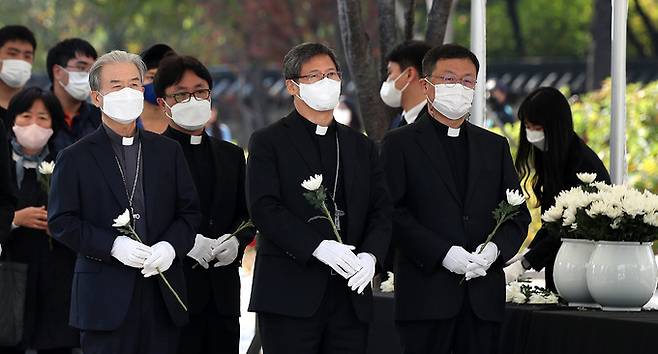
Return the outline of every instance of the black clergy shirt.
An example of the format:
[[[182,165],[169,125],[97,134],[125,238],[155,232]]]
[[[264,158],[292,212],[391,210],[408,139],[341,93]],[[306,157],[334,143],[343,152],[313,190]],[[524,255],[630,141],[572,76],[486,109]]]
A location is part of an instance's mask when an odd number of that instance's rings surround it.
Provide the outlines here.
[[[457,190],[463,202],[466,196],[466,192],[468,177],[468,144],[467,129],[460,129],[458,136],[448,136],[449,127],[439,122],[435,119],[430,117],[437,133],[438,139],[442,146],[448,159]]]

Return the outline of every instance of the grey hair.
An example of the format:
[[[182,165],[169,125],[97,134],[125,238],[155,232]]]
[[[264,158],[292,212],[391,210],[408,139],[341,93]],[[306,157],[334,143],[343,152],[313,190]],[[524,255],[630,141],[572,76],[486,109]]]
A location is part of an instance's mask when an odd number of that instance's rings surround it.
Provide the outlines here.
[[[100,76],[102,67],[107,64],[114,63],[121,63],[123,62],[132,63],[138,68],[140,79],[142,82],[147,69],[145,64],[139,55],[119,50],[115,50],[105,54],[98,58],[96,62],[92,66],[89,73],[89,83],[92,91],[100,91]]]
[[[325,45],[318,43],[302,43],[292,48],[285,56],[283,62],[283,71],[284,79],[298,79],[301,72],[301,68],[303,64],[312,58],[318,55],[327,55],[331,58],[335,65],[337,70],[340,71],[340,66],[333,51]]]

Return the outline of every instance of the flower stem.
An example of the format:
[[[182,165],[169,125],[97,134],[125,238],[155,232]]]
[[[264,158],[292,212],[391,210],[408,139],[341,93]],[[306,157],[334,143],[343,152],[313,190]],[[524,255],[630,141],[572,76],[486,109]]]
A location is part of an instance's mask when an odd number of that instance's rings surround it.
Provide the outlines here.
[[[324,202],[322,204],[323,209],[323,213],[324,213],[332,228],[334,234],[338,242],[342,244],[343,243],[342,238],[341,238],[334,222],[329,211]]]
[[[187,313],[188,309],[181,299],[177,293],[170,284],[162,272],[158,269],[157,268],[158,273],[163,281],[173,294],[177,300],[178,302]]]

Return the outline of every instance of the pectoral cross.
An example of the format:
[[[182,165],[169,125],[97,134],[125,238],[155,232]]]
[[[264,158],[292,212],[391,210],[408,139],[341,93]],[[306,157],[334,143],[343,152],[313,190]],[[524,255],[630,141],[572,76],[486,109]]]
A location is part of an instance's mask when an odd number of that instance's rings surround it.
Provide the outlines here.
[[[340,221],[340,217],[346,215],[345,212],[339,209],[338,208],[335,202],[334,204],[334,208],[335,212],[334,219],[334,223],[338,231],[341,231]]]

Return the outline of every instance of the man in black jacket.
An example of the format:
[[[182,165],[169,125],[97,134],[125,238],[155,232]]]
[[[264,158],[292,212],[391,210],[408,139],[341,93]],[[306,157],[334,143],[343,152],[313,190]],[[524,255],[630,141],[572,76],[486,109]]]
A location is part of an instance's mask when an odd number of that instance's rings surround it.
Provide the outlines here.
[[[493,353],[497,344],[497,332],[504,315],[505,287],[502,265],[515,254],[526,235],[529,218],[528,209],[523,205],[519,214],[500,228],[490,244],[484,244],[495,223],[491,213],[506,196],[506,189],[520,190],[517,174],[513,165],[508,143],[504,138],[466,122],[465,118],[471,105],[479,64],[476,57],[468,49],[455,45],[445,45],[429,50],[423,60],[423,73],[429,110],[413,124],[390,132],[383,141],[382,156],[394,204],[393,225],[393,241],[398,251],[396,270],[396,319],[405,354]]]
[[[208,136],[203,130],[211,114],[210,94],[212,87],[212,78],[206,67],[194,57],[171,55],[162,60],[154,80],[155,91],[160,108],[169,119],[169,126],[163,134],[177,141],[181,145],[195,183],[202,210],[202,222],[197,234],[195,244],[183,264],[188,288],[190,323],[183,328],[178,354],[219,353],[237,354],[239,350],[240,281],[238,271],[244,249],[253,239],[255,230],[252,226],[242,230],[234,236],[230,235],[243,223],[249,221],[244,190],[245,170],[245,157],[242,149],[232,144]]]
[[[318,43],[304,43],[292,48],[284,58],[284,75],[288,92],[294,97],[295,110],[281,120],[252,135],[247,173],[247,197],[252,219],[260,232],[250,310],[257,312],[264,352],[269,354],[288,353],[365,353],[368,323],[372,315],[372,292],[369,285],[375,272],[375,264],[384,259],[390,238],[391,222],[391,206],[384,175],[379,165],[377,150],[374,143],[359,133],[334,121],[331,112],[339,102],[341,74],[332,50]],[[321,175],[330,215],[325,219],[312,219],[322,214],[304,196],[314,183],[301,183],[315,175]],[[332,220],[336,227],[336,233],[328,220]]]
[[[182,261],[192,247],[200,216],[196,190],[180,145],[170,139],[138,129],[135,122],[143,107],[142,83],[145,67],[139,56],[121,51],[113,51],[100,57],[90,70],[91,101],[103,110],[103,124],[96,131],[61,152],[56,162],[49,202],[49,227],[54,238],[70,247],[78,254],[75,266],[71,301],[70,324],[81,330],[81,347],[85,354],[175,353],[181,326],[188,322],[186,289]],[[141,242],[114,227],[128,222],[139,236]],[[127,210],[133,217],[116,218]],[[169,284],[162,280],[158,273],[164,274]]]

